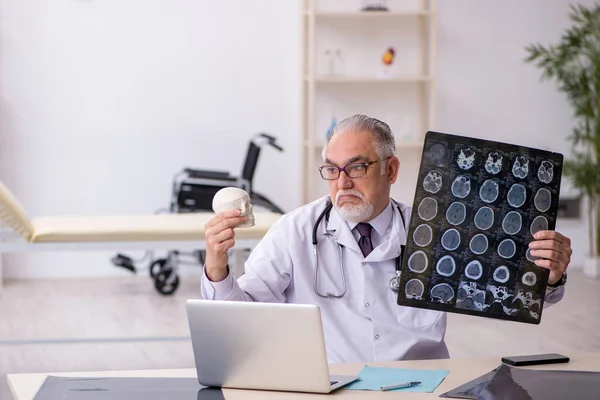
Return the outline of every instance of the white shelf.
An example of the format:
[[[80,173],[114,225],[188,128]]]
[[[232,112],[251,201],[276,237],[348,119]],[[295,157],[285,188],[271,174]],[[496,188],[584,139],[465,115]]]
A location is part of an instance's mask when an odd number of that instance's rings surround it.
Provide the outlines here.
[[[410,83],[431,82],[432,78],[428,76],[393,76],[389,77],[363,76],[306,76],[305,81],[313,81],[316,83]]]
[[[414,141],[396,141],[396,149],[418,149],[423,147],[423,142],[416,140]],[[324,141],[313,141],[312,146],[316,149],[322,149],[325,143]],[[304,141],[304,145],[308,147],[311,146],[311,142]]]
[[[432,15],[432,13],[428,11],[355,11],[318,11],[314,12],[308,11],[304,11],[305,16],[313,16],[316,18],[337,18],[341,19],[346,18],[384,18],[427,17]]]

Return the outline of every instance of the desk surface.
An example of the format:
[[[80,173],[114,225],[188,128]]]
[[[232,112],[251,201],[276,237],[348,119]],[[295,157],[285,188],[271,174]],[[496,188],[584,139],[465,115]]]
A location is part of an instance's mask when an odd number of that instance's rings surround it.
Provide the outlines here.
[[[441,394],[492,370],[500,364],[499,358],[486,358],[408,361],[394,362],[368,363],[368,366],[422,369],[445,369],[451,371],[434,393],[408,393],[348,390],[341,389],[331,394],[324,395],[280,392],[253,391],[224,389],[224,396],[227,400],[246,399],[300,399],[305,398],[324,399],[333,397],[338,398],[371,398],[375,399],[404,398],[437,398]],[[171,369],[169,370],[109,371],[66,373],[7,374],[7,380],[15,400],[32,400],[47,375],[86,377],[196,377],[196,369]],[[600,353],[580,353],[576,354],[564,354],[571,357],[571,362],[564,364],[544,365],[526,368],[540,369],[600,371]],[[358,374],[365,364],[333,364],[330,368],[331,374]]]

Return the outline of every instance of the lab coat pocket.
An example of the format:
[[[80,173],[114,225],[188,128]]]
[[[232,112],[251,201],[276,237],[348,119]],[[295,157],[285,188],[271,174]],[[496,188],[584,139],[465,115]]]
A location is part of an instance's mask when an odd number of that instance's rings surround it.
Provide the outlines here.
[[[429,328],[434,326],[443,313],[438,311],[406,306],[397,305],[397,293],[393,292],[393,300],[396,304],[395,309],[395,314],[397,322],[399,325],[407,329],[414,330],[420,330]]]

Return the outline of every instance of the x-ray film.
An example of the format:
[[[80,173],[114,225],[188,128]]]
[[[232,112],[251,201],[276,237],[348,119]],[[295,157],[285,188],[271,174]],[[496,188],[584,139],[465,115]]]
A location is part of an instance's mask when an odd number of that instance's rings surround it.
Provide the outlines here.
[[[537,324],[540,322],[549,273],[547,269],[536,266],[528,248],[536,231],[555,229],[563,161],[562,154],[515,145],[435,132],[427,132],[425,140],[402,267],[398,304],[408,306]]]

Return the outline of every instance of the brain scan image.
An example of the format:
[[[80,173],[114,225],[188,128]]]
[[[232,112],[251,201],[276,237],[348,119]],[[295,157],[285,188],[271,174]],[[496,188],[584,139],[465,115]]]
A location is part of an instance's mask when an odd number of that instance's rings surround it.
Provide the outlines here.
[[[548,230],[548,223],[547,219],[543,216],[537,216],[533,221],[531,224],[530,231],[532,235],[535,235],[538,231],[547,230]]]
[[[537,277],[534,272],[530,271],[529,271],[524,274],[523,273],[522,280],[521,278],[523,284],[529,286],[533,286],[535,285],[537,281]]]
[[[510,276],[510,272],[506,266],[498,266],[500,267],[496,268],[493,274],[493,279],[497,282],[501,283],[505,283],[509,280]]]
[[[446,149],[440,144],[434,144],[429,150],[429,158],[432,163],[437,166],[440,167],[446,166]]]
[[[526,178],[529,172],[529,161],[526,157],[522,156],[518,156],[517,158],[516,156],[514,163],[513,162],[512,172],[515,177],[522,179]]]
[[[446,218],[449,223],[453,225],[459,225],[463,223],[466,217],[466,206],[459,202],[453,202],[448,208],[446,214]]]
[[[524,186],[520,184],[513,184],[509,190],[507,196],[507,200],[509,204],[513,207],[518,208],[525,204],[526,200],[526,190]]]
[[[469,262],[465,268],[465,276],[466,276],[471,279],[475,280],[480,279],[483,273],[483,268],[480,262],[476,260],[472,260],[474,261]]]
[[[490,152],[485,162],[485,170],[489,173],[494,175],[498,174],[501,170],[502,168],[502,164],[503,156],[496,152]]]
[[[457,297],[456,307],[467,310],[481,311],[484,309],[485,305],[486,294],[485,290],[478,288],[475,282],[460,282],[459,285]]]
[[[479,255],[485,253],[485,252],[488,248],[488,240],[486,236],[482,234],[478,234],[474,236],[473,237],[470,242],[470,250],[475,254]]]
[[[417,212],[420,218],[426,221],[432,220],[437,214],[438,208],[438,204],[436,200],[430,197],[426,197],[421,200],[420,204],[419,204]]]
[[[449,250],[447,251],[452,251],[456,250],[459,246],[461,242],[461,238],[460,234],[457,230],[452,228],[444,232],[441,239],[441,243],[444,249]]]
[[[453,288],[449,284],[445,283],[441,283],[436,285],[431,289],[430,294],[431,298],[433,302],[445,303],[445,304],[449,303],[453,299],[455,294]]]
[[[505,232],[510,235],[514,235],[520,231],[522,226],[522,217],[518,212],[514,211],[510,211],[504,218],[502,223],[502,227]]]
[[[409,257],[408,264],[408,268],[413,272],[418,273],[422,273],[427,269],[428,265],[428,259],[425,253],[419,250],[415,252]]]
[[[490,207],[484,206],[477,211],[474,217],[474,223],[477,228],[481,230],[486,230],[492,227],[494,223],[494,211]]]
[[[499,255],[503,258],[508,259],[512,258],[515,255],[516,251],[516,246],[513,240],[509,239],[503,239],[505,240],[501,241],[499,245],[497,250]]]
[[[487,203],[493,203],[497,198],[499,194],[499,187],[498,183],[492,180],[485,180],[480,189],[480,196],[481,200]]]
[[[457,159],[457,163],[459,167],[463,170],[467,170],[471,169],[474,165],[475,161],[475,151],[471,148],[468,147],[461,149]]]
[[[447,255],[441,258],[437,263],[436,268],[437,273],[443,276],[450,277],[455,273],[456,269],[456,264],[454,259],[451,256]]]
[[[454,196],[463,199],[469,195],[471,188],[471,179],[464,175],[458,175],[454,180],[451,186],[451,191]]]
[[[414,231],[413,236],[413,241],[419,246],[423,247],[429,245],[432,239],[432,230],[430,226],[426,224],[422,224],[417,227]]]
[[[405,290],[405,294],[407,298],[421,300],[424,292],[424,284],[418,279],[411,279],[406,283]]]
[[[539,212],[545,212],[549,210],[551,206],[552,201],[551,200],[551,194],[549,190],[545,188],[540,188],[536,193],[534,200],[534,205]]]
[[[439,172],[435,170],[428,172],[423,181],[423,186],[424,190],[428,192],[433,194],[437,193],[441,190],[442,186],[442,174]]]
[[[542,161],[542,162],[538,170],[538,179],[542,182],[546,184],[548,184],[552,181],[554,174],[553,168],[553,164],[551,162],[547,161]]]
[[[523,145],[427,131],[425,137],[413,202],[413,214],[405,222],[408,227],[405,246],[407,256],[403,257],[396,301],[398,305],[534,324],[540,323],[546,291],[546,276],[536,263],[541,263],[528,246],[535,239],[530,236],[541,230],[552,230],[556,227],[559,196],[564,164],[562,154]]]

